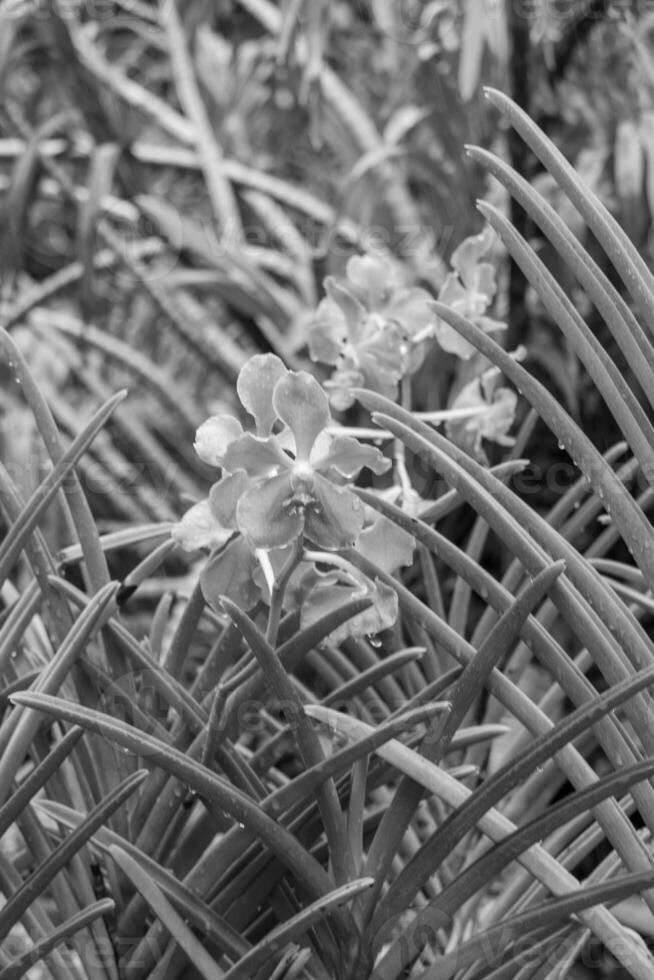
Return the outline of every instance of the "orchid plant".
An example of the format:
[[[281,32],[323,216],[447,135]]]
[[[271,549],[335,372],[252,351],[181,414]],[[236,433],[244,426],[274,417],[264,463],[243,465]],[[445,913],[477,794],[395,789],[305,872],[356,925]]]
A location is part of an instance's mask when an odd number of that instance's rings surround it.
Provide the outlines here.
[[[365,387],[394,400],[423,361],[431,345],[465,360],[473,350],[435,315],[432,295],[425,289],[409,285],[387,257],[364,255],[349,259],[344,279],[326,278],[325,294],[307,334],[310,357],[334,368],[324,387],[307,371],[290,371],[276,354],[253,355],[242,368],[237,381],[237,396],[251,423],[246,429],[235,415],[212,415],[197,431],[195,449],[201,459],[221,472],[206,498],[192,506],[174,530],[174,538],[185,550],[210,552],[200,577],[205,600],[218,609],[224,595],[248,611],[261,601],[269,607],[268,637],[274,640],[282,611],[298,608],[306,625],[351,597],[368,597],[372,605],[341,628],[335,642],[345,635],[372,635],[393,625],[397,614],[397,595],[385,583],[371,580],[347,559],[348,549],[354,549],[390,575],[413,562],[415,542],[409,533],[365,506],[357,492],[355,481],[365,471],[373,492],[399,502],[404,509],[417,514],[427,506],[413,486],[400,444],[383,451],[369,439],[380,443],[391,434],[372,429],[356,429],[358,439],[331,415],[353,407],[356,388]],[[483,458],[483,440],[509,445],[517,398],[512,390],[498,385],[498,371],[490,366],[460,391],[450,408],[430,418],[434,423],[447,422],[447,436],[478,458]],[[492,244],[489,230],[465,240],[452,255],[452,269],[438,297],[489,331],[503,326],[485,315],[496,290],[494,266],[482,260]]]
[[[123,391],[111,396],[72,439],[63,434],[16,341],[0,328],[0,356],[43,441],[47,474],[27,501],[6,466],[0,466],[2,612],[0,629],[0,980],[42,974],[57,980],[224,978],[228,980],[468,980],[575,976],[587,953],[603,974],[652,980],[654,738],[652,734],[654,538],[651,518],[654,433],[644,400],[654,391],[654,278],[635,247],[532,120],[504,95],[486,94],[585,218],[611,274],[606,276],[551,205],[501,159],[479,148],[468,151],[497,178],[544,233],[603,318],[620,356],[615,362],[536,253],[498,209],[479,207],[583,365],[625,439],[603,453],[540,381],[494,340],[495,247],[489,230],[460,244],[440,292],[410,281],[388,257],[361,255],[331,279],[291,371],[275,354],[254,356],[241,368],[234,413],[215,415],[198,428],[195,449],[216,480],[171,532],[168,519],[100,532],[79,478],[87,452],[108,421],[121,434]],[[504,479],[525,461],[504,458],[501,473],[488,469],[489,442],[510,447],[518,392],[532,407],[517,439],[521,457],[538,416],[580,472],[545,515]],[[168,563],[177,544],[199,564],[171,591]],[[137,372],[172,403],[184,396],[140,363]],[[436,501],[425,499],[422,477],[438,475],[449,490]],[[68,544],[53,552],[49,524],[53,516],[66,527]],[[185,37],[172,7],[166,22],[177,57]]]

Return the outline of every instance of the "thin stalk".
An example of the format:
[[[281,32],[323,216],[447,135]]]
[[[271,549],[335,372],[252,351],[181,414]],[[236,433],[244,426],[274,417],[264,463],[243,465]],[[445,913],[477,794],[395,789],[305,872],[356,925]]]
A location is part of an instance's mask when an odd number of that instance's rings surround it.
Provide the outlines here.
[[[293,544],[291,553],[288,557],[284,566],[276,577],[272,588],[266,634],[266,640],[274,648],[276,644],[286,589],[294,570],[302,560],[303,548],[303,539],[300,535]]]

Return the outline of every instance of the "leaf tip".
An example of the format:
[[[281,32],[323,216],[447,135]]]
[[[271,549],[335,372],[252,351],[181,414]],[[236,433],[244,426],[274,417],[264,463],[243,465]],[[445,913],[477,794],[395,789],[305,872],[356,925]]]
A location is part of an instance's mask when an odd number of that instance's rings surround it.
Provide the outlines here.
[[[499,90],[491,86],[482,86],[482,91],[485,98],[492,103],[496,105],[499,101],[500,103],[504,97],[503,93]]]

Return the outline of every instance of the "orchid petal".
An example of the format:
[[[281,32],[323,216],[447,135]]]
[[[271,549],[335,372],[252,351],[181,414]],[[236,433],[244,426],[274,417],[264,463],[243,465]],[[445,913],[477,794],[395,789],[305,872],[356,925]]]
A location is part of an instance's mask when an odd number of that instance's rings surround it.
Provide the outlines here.
[[[410,336],[422,331],[435,322],[436,317],[430,305],[433,300],[433,296],[422,288],[417,287],[399,291],[394,295],[385,310],[385,315],[402,326],[405,332]]]
[[[272,354],[263,354],[251,356],[240,371],[237,381],[237,391],[240,401],[248,412],[256,421],[258,436],[267,436],[271,433],[276,417],[272,402],[272,393],[275,385],[288,371],[280,358]]]
[[[341,310],[345,320],[347,332],[350,339],[354,339],[357,333],[359,322],[367,316],[367,311],[365,307],[347,288],[340,284],[332,277],[328,277],[325,281],[325,288],[328,296]]]
[[[356,547],[358,551],[380,568],[390,574],[394,573],[402,566],[408,566],[412,564],[416,543],[414,537],[394,523],[382,515],[378,515],[373,523],[362,531],[357,540]]]
[[[497,290],[495,270],[494,266],[486,262],[482,262],[476,266],[475,277],[474,290],[477,295],[483,295],[486,299],[486,306],[488,306],[493,298]]]
[[[329,452],[334,440],[335,436],[331,434],[328,430],[323,430],[318,436],[315,441],[311,451],[309,461],[312,466],[317,465]]]
[[[451,327],[438,317],[434,329],[434,334],[439,345],[445,352],[453,354],[464,360],[468,360],[475,352],[475,348]]]
[[[331,633],[328,638],[331,643],[337,645],[349,637],[366,636],[377,633],[392,626],[397,618],[399,605],[397,595],[393,589],[381,582],[365,579],[354,593],[352,584],[332,584],[318,583],[302,607],[301,627],[305,628],[354,597],[368,596],[374,601],[372,606],[343,624]]]
[[[278,416],[291,430],[295,439],[297,461],[307,462],[312,448],[317,437],[329,424],[331,420],[327,396],[317,381],[309,373],[302,372],[291,372],[277,382],[273,395],[273,404]]]
[[[480,234],[471,236],[465,239],[452,254],[451,261],[452,268],[456,270],[466,287],[474,289],[475,269],[481,258],[491,249],[495,236],[490,226],[486,225]]]
[[[260,438],[247,433],[233,441],[226,452],[223,465],[228,472],[235,473],[240,470],[252,477],[259,477],[273,474],[277,467],[290,465],[290,459],[280,448],[277,437]]]
[[[221,611],[220,598],[226,596],[236,603],[247,612],[260,598],[259,588],[253,577],[257,564],[255,556],[243,537],[239,535],[229,542],[225,548],[209,558],[200,575],[200,584],[203,596],[208,604],[217,611]]]
[[[363,528],[364,518],[364,510],[361,501],[347,488],[338,487],[316,472],[314,476],[313,493],[316,503],[305,508],[305,534],[319,547],[328,550],[335,550],[352,545]]]
[[[362,340],[357,350],[358,361],[362,365],[367,358],[371,358],[384,370],[396,374],[398,378],[403,374],[401,360],[402,354],[406,346],[406,333],[397,323],[388,322],[382,322],[381,327]]]
[[[507,323],[487,316],[480,316],[475,318],[475,323],[483,330],[488,333],[507,329]]]
[[[329,401],[335,411],[344,412],[356,402],[349,390],[358,387],[366,387],[366,378],[362,371],[355,370],[337,370],[332,375],[330,379],[324,383],[329,393]]]
[[[453,403],[452,408],[468,408],[477,407],[481,409],[479,414],[466,419],[449,422],[446,427],[446,435],[455,443],[480,460],[485,462],[485,455],[482,448],[482,440],[486,439],[502,445],[512,445],[514,440],[507,434],[513,423],[517,406],[517,396],[514,391],[505,387],[497,388],[493,393],[491,398],[485,398],[482,387],[482,379],[476,378],[463,388]]]
[[[330,298],[325,298],[319,303],[313,322],[309,328],[307,337],[310,356],[313,360],[332,365],[336,365],[342,349],[348,338],[348,328],[344,313],[336,302]]]
[[[194,505],[185,513],[181,520],[172,530],[171,537],[186,551],[195,551],[199,549],[213,549],[222,545],[232,536],[233,530],[224,526],[218,521],[213,513],[208,500],[205,499]]]
[[[464,287],[455,273],[449,273],[445,278],[439,291],[438,298],[439,302],[452,307],[459,306],[466,310],[468,302],[468,290]]]
[[[367,306],[372,310],[380,310],[390,288],[396,283],[397,273],[389,261],[383,257],[367,255],[362,256],[352,256],[348,261],[346,267],[347,278],[360,289],[367,302]]]
[[[345,477],[354,478],[364,466],[378,474],[382,474],[390,468],[391,464],[376,447],[365,444],[350,436],[336,436],[332,439],[328,453],[314,463],[317,471],[325,473],[332,468]]]
[[[292,489],[289,474],[286,473],[250,486],[242,495],[237,506],[237,520],[239,528],[255,548],[267,549],[284,547],[294,541],[302,531],[304,522],[302,507],[292,507]]]
[[[239,472],[232,475],[226,475],[212,487],[209,496],[209,504],[214,518],[224,527],[236,530],[236,506],[241,495],[249,483],[248,476],[243,472]]]
[[[496,442],[501,445],[508,446],[513,445],[515,440],[507,434],[514,421],[518,402],[518,396],[514,390],[504,387],[495,390],[488,412],[482,418],[482,424],[481,428],[483,437]]]
[[[194,447],[197,454],[204,462],[217,467],[223,466],[223,459],[228,447],[232,441],[242,435],[243,431],[241,424],[235,417],[229,415],[211,416],[197,429]]]

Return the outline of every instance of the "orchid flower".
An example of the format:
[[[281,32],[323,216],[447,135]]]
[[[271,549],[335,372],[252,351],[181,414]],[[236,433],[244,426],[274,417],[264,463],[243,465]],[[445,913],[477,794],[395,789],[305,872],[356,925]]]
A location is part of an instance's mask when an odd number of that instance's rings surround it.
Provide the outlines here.
[[[345,410],[354,402],[349,389],[358,386],[368,387],[391,398],[396,397],[399,380],[406,374],[416,370],[424,356],[424,344],[420,342],[437,321],[429,305],[433,297],[421,288],[404,288],[394,266],[387,259],[371,256],[354,256],[347,262],[345,282],[340,282],[329,276],[325,282],[327,296],[319,305],[308,339],[312,359],[334,366],[335,370],[325,386],[330,392],[331,404],[338,410]]]
[[[492,247],[494,232],[487,226],[482,233],[465,239],[452,254],[451,264],[454,271],[448,274],[440,290],[438,299],[488,332],[505,328],[505,324],[485,315],[496,293],[495,268],[490,262],[480,260]],[[442,349],[466,360],[473,355],[476,349],[440,318],[435,328],[435,336]]]

